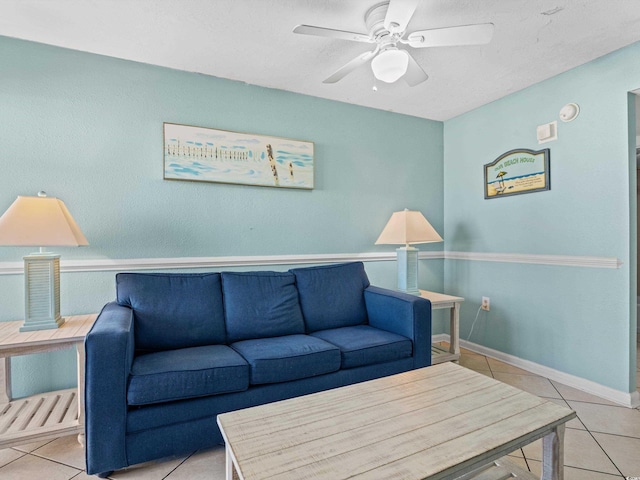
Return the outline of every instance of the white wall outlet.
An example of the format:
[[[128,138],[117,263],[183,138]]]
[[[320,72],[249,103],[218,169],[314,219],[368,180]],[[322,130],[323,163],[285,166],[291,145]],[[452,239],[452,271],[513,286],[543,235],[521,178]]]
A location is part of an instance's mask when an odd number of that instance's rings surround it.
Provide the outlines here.
[[[482,302],[481,306],[482,310],[489,311],[490,311],[490,298],[488,297],[483,296],[482,298]]]

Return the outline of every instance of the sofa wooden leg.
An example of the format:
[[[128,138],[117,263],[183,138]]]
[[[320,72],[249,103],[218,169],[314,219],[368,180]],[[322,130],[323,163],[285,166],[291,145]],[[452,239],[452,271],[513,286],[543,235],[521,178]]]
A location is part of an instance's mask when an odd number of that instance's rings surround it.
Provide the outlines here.
[[[108,472],[104,472],[97,474],[97,477],[102,478],[106,478],[114,472],[112,471],[106,471]]]

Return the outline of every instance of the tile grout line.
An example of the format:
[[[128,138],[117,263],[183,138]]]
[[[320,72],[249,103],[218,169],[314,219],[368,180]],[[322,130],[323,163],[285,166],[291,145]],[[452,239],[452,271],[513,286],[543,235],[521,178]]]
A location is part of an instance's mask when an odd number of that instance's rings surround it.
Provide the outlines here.
[[[565,467],[566,467],[585,472],[589,472],[594,473],[601,474],[614,477],[629,478],[620,473],[620,475],[611,473],[603,472],[596,470],[589,469],[581,467],[569,466],[565,465]],[[532,459],[533,462],[541,463],[541,461],[539,460],[534,460]]]
[[[180,467],[190,458],[197,453],[197,450],[188,455],[186,458],[184,458],[182,462],[181,462],[172,470],[165,476],[161,479],[163,480],[166,480],[171,475]]]
[[[86,476],[86,470],[83,470],[79,472],[68,480],[72,480],[78,477],[84,473],[85,473]]]
[[[625,478],[620,469],[600,444],[589,429],[577,414],[576,417],[584,427],[586,432],[591,436],[598,446],[621,476],[621,477]],[[546,379],[564,402],[568,404],[568,400],[564,398],[562,394],[551,380],[545,377],[541,377]],[[525,454],[524,449],[520,449],[528,469],[531,473],[532,470],[529,464],[529,460]],[[578,467],[569,467],[572,468],[578,468],[582,470],[595,472],[596,473],[600,473],[607,474],[606,472],[602,472],[598,471],[585,469]],[[485,355],[485,359],[489,366],[491,372],[493,377],[493,371],[491,368],[491,364],[487,361]],[[582,429],[574,429],[579,431]],[[584,403],[591,403],[589,402],[581,402]],[[568,467],[565,464],[564,467]]]
[[[577,414],[576,411],[576,417],[584,427],[585,429],[601,450],[609,460],[622,477],[624,477],[620,469],[609,455],[597,440],[591,431],[587,426]],[[557,392],[565,403],[570,406],[568,402],[571,401],[566,399],[551,380],[549,380],[552,385]],[[583,403],[587,403],[596,404],[590,402],[581,402]],[[596,472],[599,473],[607,473],[605,472]],[[571,467],[574,468],[580,468],[578,467]],[[600,405],[599,403],[595,405]],[[581,470],[586,470],[585,468]],[[587,471],[592,471],[591,469]]]
[[[587,431],[589,434],[604,453],[606,456],[611,462],[618,471],[622,477],[625,477],[620,469],[617,465],[609,455],[604,449],[595,437],[591,431],[587,429]]]
[[[0,472],[5,467],[13,463],[29,454],[29,453],[19,451],[17,452],[22,453],[22,455],[13,460],[10,461],[0,467]]]
[[[77,471],[68,479],[70,480],[85,472],[85,468],[80,470],[76,467],[71,465],[66,464],[66,463],[54,460],[31,453],[21,452],[23,451],[12,449],[18,452],[24,454],[19,457],[15,459],[8,462],[0,467],[0,474],[2,469],[13,463],[26,457],[31,457],[41,459],[47,461],[73,469]]]
[[[523,448],[519,449],[522,455],[522,457],[529,472],[533,473],[533,472],[530,465],[529,466],[529,461],[526,456]],[[489,369],[492,378],[495,379],[495,377],[492,367],[491,369],[491,364],[488,360],[488,359],[484,354],[483,357]]]
[[[583,422],[581,418],[577,415],[578,419],[588,433],[618,472],[622,478],[627,478],[618,466],[594,436],[594,432]],[[627,408],[616,405],[610,405],[593,402],[576,400],[570,400],[566,399],[551,380],[549,380],[552,384],[554,388],[565,402],[570,406],[569,402],[589,404],[592,405],[596,405],[607,408]],[[634,439],[638,437],[595,431],[597,433],[618,437],[630,438]],[[573,468],[579,468],[583,470],[606,474],[606,472],[602,472],[576,467],[570,467]]]
[[[529,462],[524,452],[524,449],[522,448],[520,448],[520,450],[522,454],[525,464],[526,465],[529,472],[533,473],[533,472],[530,465],[529,466]]]
[[[26,455],[41,459],[48,461],[50,461],[59,465],[65,466],[69,468],[74,468],[72,469],[79,470],[78,472],[79,473],[81,473],[86,470],[84,468],[80,469],[76,466],[70,465],[61,461],[42,456],[35,453],[34,454],[35,451]],[[77,473],[73,476],[77,476]]]

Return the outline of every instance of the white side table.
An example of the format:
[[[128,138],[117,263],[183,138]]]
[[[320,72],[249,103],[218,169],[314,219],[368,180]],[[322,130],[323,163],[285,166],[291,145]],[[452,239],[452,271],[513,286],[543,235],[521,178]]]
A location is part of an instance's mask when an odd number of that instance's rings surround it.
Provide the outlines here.
[[[429,300],[432,306],[432,310],[441,309],[450,309],[450,339],[448,351],[437,345],[432,345],[431,349],[432,353],[432,364],[436,364],[451,361],[457,362],[460,358],[459,335],[459,316],[460,306],[464,298],[424,290],[420,290],[420,296]]]
[[[0,322],[0,450],[16,445],[55,438],[64,435],[79,434],[79,441],[83,442],[84,428],[84,377],[85,358],[84,343],[85,337],[97,318],[97,314],[89,314],[65,317],[65,322],[60,328],[26,332],[19,332],[22,321]],[[13,400],[11,389],[11,356],[47,352],[66,348],[76,346],[78,362],[78,388],[45,393],[19,399]]]

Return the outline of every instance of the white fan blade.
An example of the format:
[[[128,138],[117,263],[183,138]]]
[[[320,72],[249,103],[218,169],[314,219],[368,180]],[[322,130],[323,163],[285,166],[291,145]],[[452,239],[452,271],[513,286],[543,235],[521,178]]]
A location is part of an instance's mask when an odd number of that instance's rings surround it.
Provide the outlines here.
[[[357,41],[367,43],[374,43],[375,41],[368,36],[363,34],[320,27],[305,25],[298,25],[293,29],[293,33],[341,39],[346,40]]]
[[[384,22],[384,25],[387,30],[392,33],[399,33],[404,32],[420,0],[390,0]]]
[[[451,27],[411,32],[404,42],[415,48],[450,46],[473,45],[480,45],[490,43],[495,26],[491,23]]]
[[[339,69],[334,73],[323,81],[323,83],[335,83],[343,78],[348,74],[359,67],[364,64],[372,58],[378,53],[379,49],[377,47],[374,51],[366,52],[360,55],[349,62]]]
[[[427,80],[428,76],[421,67],[410,54],[408,54],[409,60],[407,71],[403,77],[407,84],[412,87],[417,85],[422,82]]]

